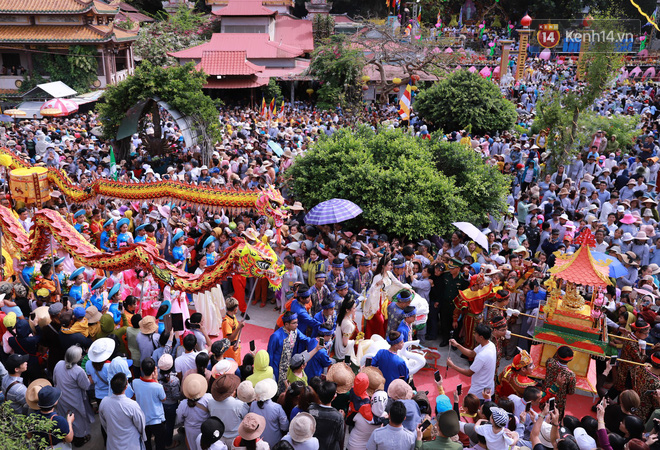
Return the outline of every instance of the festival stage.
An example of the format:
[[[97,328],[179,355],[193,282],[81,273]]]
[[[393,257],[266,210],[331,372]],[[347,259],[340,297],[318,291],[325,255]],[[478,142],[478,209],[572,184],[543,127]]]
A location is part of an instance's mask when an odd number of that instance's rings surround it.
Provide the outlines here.
[[[248,324],[244,327],[241,337],[243,352],[249,350],[248,344],[251,340],[255,340],[257,350],[267,349],[268,340],[274,329]],[[463,384],[464,393],[469,389],[470,379],[455,372],[450,369],[447,377],[446,375],[445,360],[447,352],[447,347],[439,349],[442,359],[438,360],[438,364],[442,364],[440,372],[444,379],[444,387],[449,398],[453,401],[453,394],[458,384]],[[580,394],[570,395],[567,401],[566,414],[573,415],[579,418],[588,415],[595,417],[595,414],[591,412],[591,407],[593,403],[593,397]],[[435,409],[436,391],[434,377],[435,368],[424,368],[414,375],[415,384],[418,389],[424,391],[429,391],[429,400]],[[452,359],[458,364],[466,362],[459,357],[459,352],[455,349],[452,353]],[[595,385],[595,379],[592,384]],[[505,360],[501,362],[504,364]]]

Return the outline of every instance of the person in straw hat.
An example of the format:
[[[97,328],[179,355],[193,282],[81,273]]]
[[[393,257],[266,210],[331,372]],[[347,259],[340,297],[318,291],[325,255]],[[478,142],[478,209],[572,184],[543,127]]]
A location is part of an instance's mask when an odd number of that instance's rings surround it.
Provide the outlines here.
[[[272,399],[277,393],[277,384],[273,378],[268,378],[260,381],[255,385],[256,402],[253,402],[250,407],[250,413],[256,414],[265,418],[265,428],[262,432],[263,440],[268,443],[271,447],[281,440],[282,436],[287,430],[289,426],[289,421],[282,407],[279,403],[273,402]]]
[[[233,450],[245,450],[249,449],[260,450],[268,450],[270,447],[268,443],[261,438],[266,426],[266,419],[258,414],[252,413],[248,413],[244,418],[239,427],[239,435],[234,441],[232,446]]]
[[[337,384],[337,396],[332,403],[332,406],[347,413],[349,408],[350,396],[349,392],[353,386],[356,375],[348,365],[342,361],[332,365],[327,372],[326,379]]]
[[[317,438],[313,437],[316,431],[316,422],[313,416],[305,412],[301,412],[294,417],[290,425],[288,434],[284,436],[282,440],[291,444],[296,449],[319,449],[319,442]]]
[[[196,449],[196,439],[201,431],[201,427],[205,420],[210,417],[208,406],[209,402],[213,400],[211,394],[206,393],[208,386],[207,380],[203,375],[197,374],[192,374],[184,379],[182,387],[183,393],[187,400],[180,403],[177,409],[176,419],[176,423],[183,423],[186,431],[186,441],[189,449]]]
[[[238,428],[243,418],[249,411],[248,405],[235,397],[237,389],[241,381],[240,378],[232,373],[226,373],[219,376],[213,383],[211,390],[212,400],[209,401],[208,407],[210,415],[219,418],[225,424],[225,431],[222,438],[227,446],[231,446],[233,441],[238,434]]]

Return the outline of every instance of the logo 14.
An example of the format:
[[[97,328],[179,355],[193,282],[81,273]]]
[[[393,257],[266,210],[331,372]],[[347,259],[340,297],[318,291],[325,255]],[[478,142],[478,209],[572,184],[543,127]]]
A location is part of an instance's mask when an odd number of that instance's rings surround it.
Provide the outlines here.
[[[537,33],[537,39],[540,46],[547,48],[552,48],[558,45],[560,40],[560,34],[557,24],[540,24],[539,29]]]

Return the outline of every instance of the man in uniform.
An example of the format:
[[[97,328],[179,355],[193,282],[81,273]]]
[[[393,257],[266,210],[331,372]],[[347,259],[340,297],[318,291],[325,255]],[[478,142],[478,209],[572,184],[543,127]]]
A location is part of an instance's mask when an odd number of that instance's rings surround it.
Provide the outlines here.
[[[438,290],[440,294],[437,303],[434,305],[439,313],[439,321],[434,323],[429,313],[429,318],[427,334],[427,340],[432,340],[434,339],[438,323],[441,341],[439,346],[444,347],[448,345],[455,306],[454,305],[454,300],[458,295],[460,291],[466,289],[469,283],[461,273],[462,262],[454,258],[449,260],[447,267],[448,270],[442,273],[439,280],[440,286]]]

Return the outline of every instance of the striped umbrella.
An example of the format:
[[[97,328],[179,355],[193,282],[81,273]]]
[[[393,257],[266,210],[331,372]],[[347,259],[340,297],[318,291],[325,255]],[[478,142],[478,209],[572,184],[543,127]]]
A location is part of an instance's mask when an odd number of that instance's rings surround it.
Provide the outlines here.
[[[362,209],[352,202],[344,199],[331,199],[317,205],[309,211],[305,218],[305,223],[309,225],[321,225],[339,223],[356,217],[362,213]]]
[[[40,114],[46,116],[53,116],[58,117],[67,116],[78,111],[79,108],[77,103],[67,99],[56,98],[48,101],[43,104],[40,109]]]

